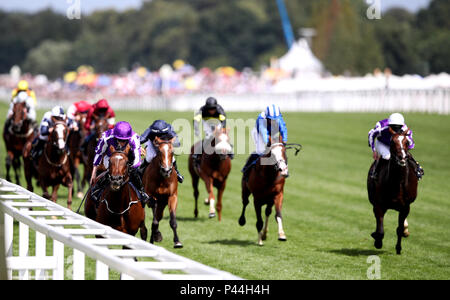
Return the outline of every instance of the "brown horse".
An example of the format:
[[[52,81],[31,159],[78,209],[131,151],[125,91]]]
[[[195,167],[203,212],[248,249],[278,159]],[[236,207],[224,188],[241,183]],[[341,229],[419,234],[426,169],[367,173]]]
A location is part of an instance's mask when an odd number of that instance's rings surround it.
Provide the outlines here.
[[[406,136],[409,130],[408,129],[401,133],[396,133],[390,128],[392,136],[390,146],[390,157],[389,161],[382,160],[378,163],[383,163],[380,169],[377,179],[373,179],[371,175],[374,167],[374,162],[371,166],[367,180],[367,185],[369,201],[373,206],[373,210],[376,220],[376,231],[370,235],[375,239],[374,245],[377,249],[381,249],[384,236],[383,220],[385,214],[388,209],[393,209],[399,212],[397,232],[397,239],[396,250],[397,254],[401,254],[401,243],[402,237],[406,237],[410,234],[407,229],[407,223],[406,219],[410,210],[410,204],[414,202],[417,196],[418,179],[415,173],[411,155],[408,151],[408,142]]]
[[[88,183],[86,173],[86,164],[84,159],[80,148],[86,136],[86,131],[84,128],[84,123],[86,119],[85,113],[83,114],[81,120],[77,123],[78,130],[72,129],[71,128],[67,142],[69,151],[69,156],[71,164],[71,173],[73,177],[77,183],[77,197],[82,199],[83,195],[83,191],[86,183]],[[85,173],[81,179],[79,168],[80,164],[84,164],[84,171]]]
[[[158,137],[156,137],[153,143],[155,147],[157,154],[146,168],[143,175],[143,182],[145,190],[149,196],[154,198],[156,202],[153,212],[152,231],[150,241],[152,243],[162,241],[162,236],[160,231],[158,230],[160,222],[163,216],[164,209],[168,204],[170,216],[170,227],[172,228],[174,236],[174,248],[179,248],[183,247],[182,243],[179,240],[177,233],[176,210],[178,202],[178,182],[176,173],[173,164],[173,143],[175,138],[168,141],[163,140]]]
[[[191,154],[189,157],[189,169],[192,179],[192,185],[194,190],[195,206],[194,214],[197,219],[198,215],[198,200],[199,192],[198,188],[199,178],[202,178],[204,182],[208,193],[208,197],[204,203],[210,206],[209,217],[213,218],[217,209],[219,222],[221,220],[222,206],[222,200],[227,178],[231,170],[231,159],[229,154],[231,154],[232,148],[229,142],[228,130],[225,128],[216,128],[214,132],[214,137],[210,143],[212,152],[207,150],[202,153],[199,165],[195,164],[192,154],[194,153],[195,145],[191,149]],[[214,207],[215,199],[213,191],[213,187],[217,187],[217,202],[216,207]],[[208,148],[209,143],[206,142]]]
[[[23,103],[15,103],[13,107],[13,113],[10,122],[6,123],[3,132],[3,138],[5,142],[7,154],[6,159],[6,180],[11,182],[10,173],[10,168],[13,167],[15,174],[16,183],[20,185],[19,175],[20,165],[21,165],[20,158],[23,154],[23,150],[26,143],[32,141],[37,133],[37,129],[27,117],[27,112],[26,103],[22,102]]]
[[[32,175],[36,176],[43,191],[43,197],[50,199],[55,203],[57,199],[57,194],[60,184],[62,184],[68,188],[68,196],[67,205],[69,209],[71,209],[72,197],[72,190],[73,186],[72,177],[70,171],[70,163],[66,148],[66,143],[69,131],[65,122],[57,121],[49,131],[49,138],[44,149],[43,153],[39,158],[37,162],[32,161],[28,150],[27,152],[25,163],[25,174],[27,182],[27,189],[33,192]],[[51,198],[48,192],[48,186],[53,188]],[[27,145],[27,150],[32,147]]]
[[[95,151],[98,141],[103,133],[108,130],[109,126],[107,121],[105,118],[92,115],[95,123],[94,130],[95,134],[95,138],[91,139],[86,146],[86,151],[87,155],[84,157],[85,161],[85,165],[84,180],[90,182],[94,159],[95,157]]]
[[[283,202],[283,198],[285,179],[289,176],[287,163],[286,148],[283,143],[269,143],[268,153],[258,158],[254,166],[250,171],[248,178],[248,182],[243,176],[242,181],[242,198],[243,206],[242,213],[239,219],[239,223],[242,227],[246,223],[245,214],[245,209],[249,202],[248,198],[253,193],[254,204],[257,220],[256,226],[258,234],[258,245],[263,245],[263,240],[265,240],[267,235],[269,218],[274,204],[276,212],[275,218],[278,225],[278,240],[282,241],[286,241],[286,236],[283,229],[281,211]],[[261,215],[261,207],[266,204],[265,212],[266,218],[264,225]]]
[[[114,147],[110,146],[111,156],[109,160],[109,167],[107,172],[102,176],[108,176],[110,183],[101,194],[97,210],[88,191],[85,207],[85,212],[86,216],[100,223],[110,226],[115,229],[134,236],[140,228],[140,235],[143,240],[147,240],[147,229],[145,225],[145,211],[139,200],[136,192],[129,182],[128,163],[128,155],[131,147],[127,145],[124,151],[115,151]]]

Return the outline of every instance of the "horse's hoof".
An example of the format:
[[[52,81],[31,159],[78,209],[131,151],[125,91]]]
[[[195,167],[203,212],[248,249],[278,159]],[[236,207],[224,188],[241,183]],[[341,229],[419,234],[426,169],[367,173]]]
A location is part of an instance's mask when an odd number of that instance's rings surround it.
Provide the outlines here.
[[[174,244],[174,248],[178,249],[179,248],[183,248],[183,246],[181,242],[177,242]]]
[[[382,245],[382,240],[375,240],[374,245],[376,249],[381,249],[383,244]]]
[[[261,241],[263,240],[259,240],[257,244],[258,246],[262,246],[265,244]]]
[[[205,205],[209,205],[209,203],[210,203],[208,198],[206,198],[204,202]]]
[[[282,241],[287,241],[287,240],[286,236],[281,236],[277,238],[279,239],[277,240]]]
[[[240,226],[244,226],[246,224],[246,220],[244,216],[241,216],[238,221]]]
[[[209,218],[213,218],[217,215],[215,213],[209,213]]]
[[[410,234],[408,230],[405,230],[403,233],[403,237],[405,237],[405,238],[409,237]]]
[[[197,218],[198,216],[198,210],[195,210],[194,213],[194,217]]]
[[[84,195],[82,192],[78,192],[77,195],[78,198],[81,199],[85,196]]]
[[[401,255],[401,248],[399,249],[400,248],[396,248],[396,251],[397,255]]]
[[[156,232],[158,233],[153,234],[153,241],[156,242],[161,242],[163,239],[161,232]]]

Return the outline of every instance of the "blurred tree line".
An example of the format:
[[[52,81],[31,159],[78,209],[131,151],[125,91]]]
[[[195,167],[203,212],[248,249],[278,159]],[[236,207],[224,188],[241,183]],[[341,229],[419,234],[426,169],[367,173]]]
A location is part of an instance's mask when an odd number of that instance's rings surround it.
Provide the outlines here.
[[[278,11],[275,0],[155,0],[144,2],[141,8],[118,12],[113,10],[97,11],[78,20],[69,20],[65,15],[46,10],[33,14],[0,12],[0,73],[8,72],[13,65],[18,64],[27,72],[43,73],[51,77],[56,77],[83,64],[91,65],[99,72],[114,72],[140,64],[156,70],[165,63],[170,63],[177,59],[182,59],[197,67],[216,67],[230,65],[238,69],[249,67],[257,70],[262,64],[268,64],[271,57],[279,57],[287,51]],[[391,9],[379,19],[369,20],[366,15],[367,5],[364,0],[285,0],[289,15],[297,38],[299,28],[312,27],[316,29],[317,34],[313,39],[313,51],[332,74],[342,74],[363,75],[375,69],[389,67],[394,74],[415,73],[425,75],[431,73],[450,72],[450,0],[432,0],[429,7],[414,14],[402,9]]]

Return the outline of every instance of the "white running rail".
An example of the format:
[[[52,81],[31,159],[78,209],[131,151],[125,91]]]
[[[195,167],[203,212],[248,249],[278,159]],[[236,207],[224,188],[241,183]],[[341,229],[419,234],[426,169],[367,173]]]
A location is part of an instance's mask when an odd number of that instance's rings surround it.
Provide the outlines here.
[[[193,280],[231,280],[242,279],[227,272],[221,271],[175,254],[170,252],[165,249],[98,223],[39,196],[19,186],[0,178],[0,240],[4,238],[6,259],[7,279],[32,279],[34,270],[34,279],[85,279],[85,255],[96,261],[95,279],[109,279],[109,268],[121,273],[120,279]],[[13,256],[14,236],[14,220],[19,222],[18,235],[18,256]],[[34,241],[34,256],[30,256],[30,229],[34,230],[36,234]],[[53,241],[52,251],[47,248],[47,238]],[[67,251],[65,260],[65,246],[73,249],[72,255]],[[2,251],[0,251],[0,273],[2,269]],[[126,246],[130,249],[123,249],[116,246]],[[100,235],[104,238],[94,238]]]

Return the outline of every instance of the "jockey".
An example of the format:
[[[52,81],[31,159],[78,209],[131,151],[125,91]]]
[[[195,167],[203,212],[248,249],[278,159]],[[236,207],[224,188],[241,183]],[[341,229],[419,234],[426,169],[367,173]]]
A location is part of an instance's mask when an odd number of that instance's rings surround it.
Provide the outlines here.
[[[384,119],[377,122],[374,128],[369,131],[368,136],[368,143],[372,150],[375,163],[375,167],[371,175],[371,178],[376,179],[380,168],[380,159],[389,160],[390,158],[390,147],[391,135],[389,128],[398,133],[408,129],[408,127],[405,123],[403,115],[399,113],[392,113],[388,119]],[[412,130],[409,129],[406,138],[408,142],[408,149],[413,149],[415,145],[412,135],[413,135]],[[419,179],[425,174],[421,166],[417,163],[411,155],[410,157],[416,167],[416,174]]]
[[[131,125],[128,122],[122,121],[117,123],[113,129],[110,129],[103,133],[97,145],[96,150],[91,178],[91,198],[98,204],[99,196],[104,189],[107,183],[106,176],[97,179],[97,170],[103,158],[103,164],[107,170],[109,166],[109,158],[112,154],[110,151],[109,147],[113,146],[115,150],[124,150],[128,143],[130,147],[129,155],[131,166],[129,169],[129,175],[130,181],[137,190],[139,198],[143,204],[149,201],[149,197],[144,190],[142,181],[137,172],[137,170],[141,163],[140,158],[141,149],[139,137],[132,129]]]
[[[79,101],[70,105],[67,110],[67,113],[69,128],[75,130],[79,130],[79,123],[83,116],[83,114],[86,118],[88,113],[92,106],[92,105],[85,101]]]
[[[256,161],[260,156],[266,153],[266,149],[268,145],[270,136],[275,136],[275,134],[279,132],[281,136],[283,143],[287,143],[288,134],[286,125],[278,105],[274,104],[267,106],[265,111],[261,112],[256,121],[255,127],[252,131],[252,135],[256,150],[251,154],[242,170],[244,174],[244,178],[248,178],[249,171]],[[267,126],[270,124],[272,126]]]
[[[31,154],[33,160],[36,160],[42,153],[43,148],[45,144],[48,140],[50,132],[50,128],[52,128],[57,121],[67,122],[67,119],[64,110],[61,106],[54,106],[52,110],[45,113],[40,124],[39,129],[39,135],[33,143],[33,146]]]
[[[21,92],[26,92],[33,100],[34,107],[37,104],[36,100],[36,96],[34,91],[28,87],[30,86],[26,80],[20,80],[16,88],[12,91],[12,95],[11,100],[13,101],[16,96]]]
[[[13,114],[13,110],[15,102],[16,103],[20,103],[24,102],[26,103],[27,113],[27,117],[35,127],[36,117],[35,104],[33,98],[29,96],[27,92],[21,91],[23,92],[20,92],[15,96],[10,104],[10,107],[8,111],[7,116],[6,124],[10,125],[9,124],[10,120]]]
[[[227,127],[226,126],[226,115],[224,109],[219,105],[214,97],[209,97],[206,101],[205,105],[201,107],[199,111],[195,114],[194,119],[194,131],[196,136],[200,136],[199,128],[199,124],[202,119],[203,121],[205,135],[207,139],[212,137],[212,130],[208,123],[209,120],[218,120],[223,128]]]
[[[181,146],[176,133],[173,129],[171,125],[162,120],[157,120],[152,123],[150,127],[146,129],[144,133],[141,135],[140,142],[142,144],[146,144],[146,157],[143,163],[140,168],[141,175],[145,169],[145,168],[157,154],[153,142],[156,136],[165,141],[175,138],[174,147],[178,147]],[[180,183],[183,183],[184,178],[178,170],[176,161],[173,155],[173,165],[177,174],[177,178]]]
[[[114,127],[115,119],[115,113],[113,109],[109,105],[106,99],[102,99],[90,107],[84,126],[88,133],[86,138],[81,147],[81,150],[84,152],[89,141],[95,136],[95,132],[91,132],[94,127],[95,129],[94,116],[99,117],[104,117],[107,121],[109,129],[111,129]]]
[[[222,106],[218,104],[217,100],[213,97],[207,97],[206,102],[194,116],[194,132],[196,136],[200,136],[199,125],[200,121],[204,122],[203,123],[203,127],[205,134],[205,139],[210,140],[213,136],[214,132],[214,128],[218,125],[222,128],[226,128],[226,114]],[[194,153],[192,156],[194,160],[198,165],[200,156],[203,150],[199,148],[204,144],[200,143],[196,143]],[[230,156],[232,158],[235,156],[231,153]],[[210,126],[213,124],[215,126]]]

